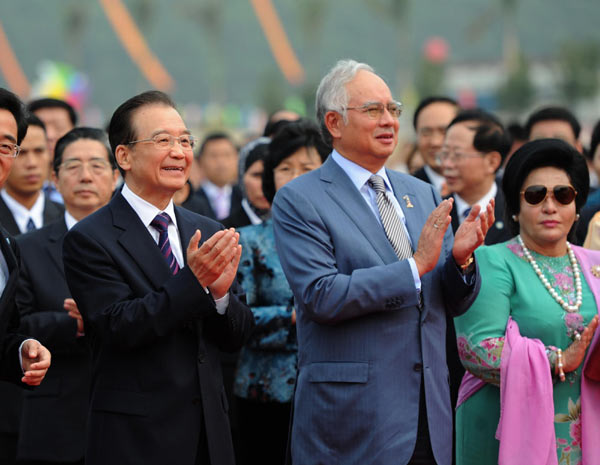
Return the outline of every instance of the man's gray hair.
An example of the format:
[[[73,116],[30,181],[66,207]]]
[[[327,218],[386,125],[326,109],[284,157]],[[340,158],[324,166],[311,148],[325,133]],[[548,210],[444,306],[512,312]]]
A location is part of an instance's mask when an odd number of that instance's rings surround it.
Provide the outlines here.
[[[354,60],[347,59],[338,61],[334,67],[324,76],[319,85],[316,95],[316,105],[317,119],[324,139],[330,146],[332,142],[332,138],[325,124],[325,116],[328,111],[335,111],[341,114],[345,123],[347,123],[347,107],[349,98],[345,87],[347,83],[353,80],[359,70],[365,70],[374,73],[374,69],[366,63],[360,63]]]

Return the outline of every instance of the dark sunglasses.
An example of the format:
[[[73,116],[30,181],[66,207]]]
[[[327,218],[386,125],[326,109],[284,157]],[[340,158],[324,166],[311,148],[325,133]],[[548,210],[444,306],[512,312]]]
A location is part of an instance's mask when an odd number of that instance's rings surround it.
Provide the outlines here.
[[[524,198],[526,202],[532,205],[536,205],[544,201],[549,193],[547,186],[537,185],[533,185],[522,191],[520,193]],[[564,185],[558,185],[553,188],[551,192],[556,201],[563,205],[568,205],[575,199],[577,192],[572,186]]]

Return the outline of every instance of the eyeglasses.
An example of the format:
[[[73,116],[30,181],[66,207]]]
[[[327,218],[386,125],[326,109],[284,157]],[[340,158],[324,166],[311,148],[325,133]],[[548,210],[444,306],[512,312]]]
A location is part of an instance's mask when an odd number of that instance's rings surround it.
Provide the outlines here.
[[[577,192],[572,186],[564,185],[556,185],[550,192],[546,186],[538,185],[533,185],[528,187],[519,193],[524,197],[525,201],[531,205],[536,205],[542,203],[546,199],[548,195],[552,195],[556,201],[563,205],[568,205],[575,199]]]
[[[107,161],[100,158],[94,158],[87,161],[83,161],[78,159],[73,159],[65,160],[60,166],[66,173],[71,174],[78,174],[82,172],[84,166],[88,166],[90,170],[93,174],[100,175],[105,173],[109,168],[110,170],[110,165]]]
[[[346,107],[347,110],[357,110],[367,114],[370,119],[379,119],[383,116],[385,109],[389,112],[391,116],[395,118],[399,118],[402,112],[402,103],[395,101],[387,104],[384,104],[380,102],[370,102],[358,107]]]
[[[177,140],[182,148],[182,149],[187,150],[193,150],[197,142],[197,140],[194,136],[186,134],[178,137],[173,136],[169,134],[157,134],[151,138],[143,139],[142,140],[130,141],[128,145],[145,142],[153,142],[154,146],[158,149],[164,150],[174,146],[175,141]]]
[[[6,142],[1,142],[0,145],[0,156],[13,158],[17,157],[21,150],[20,146],[14,143]]]
[[[448,160],[455,162],[460,162],[469,158],[481,157],[483,154],[479,152],[470,152],[472,153],[456,151],[448,150],[442,150],[437,153],[437,159],[441,162]]]

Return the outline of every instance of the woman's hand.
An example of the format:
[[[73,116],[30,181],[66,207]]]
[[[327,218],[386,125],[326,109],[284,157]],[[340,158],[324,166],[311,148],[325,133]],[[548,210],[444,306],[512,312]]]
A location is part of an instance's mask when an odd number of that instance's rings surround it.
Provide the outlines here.
[[[584,360],[586,351],[598,326],[598,316],[596,315],[591,321],[581,334],[581,338],[579,340],[575,340],[563,353],[563,365],[565,373],[575,371],[581,364]]]

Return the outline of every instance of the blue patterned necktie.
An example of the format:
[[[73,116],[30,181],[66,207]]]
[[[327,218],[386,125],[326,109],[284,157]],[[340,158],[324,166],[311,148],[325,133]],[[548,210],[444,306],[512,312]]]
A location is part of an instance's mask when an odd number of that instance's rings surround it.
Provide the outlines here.
[[[159,238],[158,245],[171,270],[172,274],[176,274],[179,270],[179,266],[172,250],[168,235],[168,226],[171,220],[167,213],[160,213],[152,220],[151,225],[159,231]]]
[[[26,231],[28,232],[37,229],[34,222],[33,221],[30,217],[26,225]]]
[[[381,222],[384,228],[385,233],[395,252],[399,259],[402,260],[412,257],[413,253],[411,244],[407,234],[395,209],[386,192],[384,179],[378,175],[372,175],[367,182],[373,188],[376,193],[376,201],[380,215]]]

